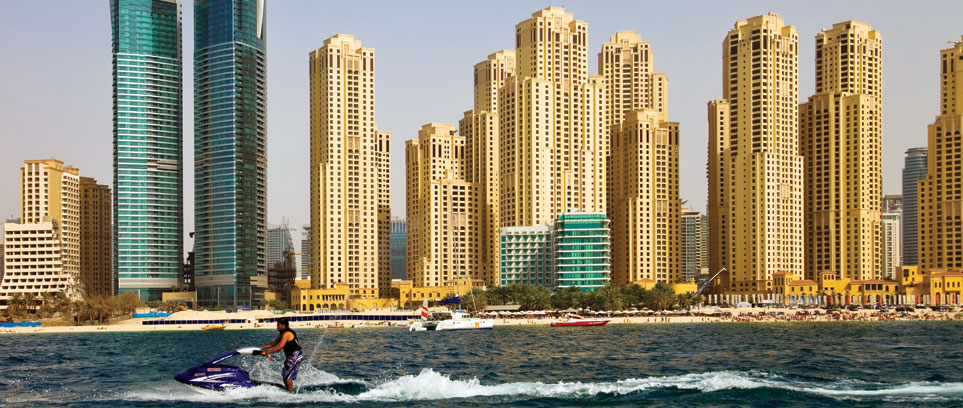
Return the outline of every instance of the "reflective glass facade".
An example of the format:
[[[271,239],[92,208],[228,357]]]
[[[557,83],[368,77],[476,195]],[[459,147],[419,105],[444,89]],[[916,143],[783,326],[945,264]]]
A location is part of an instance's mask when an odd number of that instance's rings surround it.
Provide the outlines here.
[[[265,4],[263,0],[196,0],[195,5],[194,96],[195,100],[195,230],[196,284],[199,305],[203,307],[227,307],[235,305],[259,306],[263,300],[263,292],[266,285],[266,37]]]
[[[181,17],[180,2],[176,0],[111,0],[110,5],[112,33],[113,98],[113,180],[115,193],[113,197],[113,242],[115,247],[113,265],[118,281],[118,292],[136,292],[142,300],[161,300],[161,293],[177,283],[180,271],[183,246],[183,213]]]
[[[903,202],[902,225],[902,265],[919,265],[918,249],[919,245],[918,233],[919,229],[918,182],[926,177],[928,151],[926,147],[910,148],[905,152],[904,165],[902,173],[902,190]]]
[[[555,282],[557,288],[564,288],[572,286],[579,287],[584,291],[596,290],[610,280],[610,236],[609,221],[604,213],[569,213],[559,216],[555,224],[554,233],[554,242]]]

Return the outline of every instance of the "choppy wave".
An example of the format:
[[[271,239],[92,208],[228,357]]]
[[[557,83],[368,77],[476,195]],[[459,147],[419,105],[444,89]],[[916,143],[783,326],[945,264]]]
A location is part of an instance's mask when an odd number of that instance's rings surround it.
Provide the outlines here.
[[[609,382],[560,382],[556,383],[520,382],[497,384],[483,384],[477,379],[455,379],[426,368],[418,374],[405,376],[375,384],[364,381],[344,380],[318,370],[306,380],[300,393],[292,395],[273,387],[266,386],[222,392],[197,392],[178,385],[155,390],[126,393],[123,399],[143,401],[222,402],[241,403],[277,402],[280,397],[287,403],[426,402],[453,399],[483,399],[487,402],[504,403],[546,398],[573,401],[591,401],[596,397],[637,397],[644,399],[646,394],[659,390],[673,389],[709,393],[731,390],[776,389],[804,395],[817,395],[840,400],[867,401],[910,402],[963,401],[963,383],[921,382],[890,384],[852,380],[834,381],[799,378],[757,371],[747,372],[725,371],[669,376],[638,378]],[[340,391],[338,387],[325,387],[347,383],[359,385],[357,393]]]

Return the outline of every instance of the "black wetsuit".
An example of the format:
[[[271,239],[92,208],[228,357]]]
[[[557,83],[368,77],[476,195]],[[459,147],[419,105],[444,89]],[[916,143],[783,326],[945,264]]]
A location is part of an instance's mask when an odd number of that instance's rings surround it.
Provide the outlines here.
[[[293,339],[285,343],[283,350],[286,357],[290,357],[294,352],[302,350],[299,344],[298,339],[296,332],[289,328],[285,328],[279,335],[279,340],[283,336],[285,332],[289,332],[293,335]]]
[[[285,359],[282,371],[282,379],[294,381],[297,377],[298,370],[303,356],[298,340],[297,335],[294,331],[287,327],[286,329],[282,330],[279,336],[278,341],[283,337],[285,332],[289,332],[293,335],[293,339],[285,343],[284,347]]]

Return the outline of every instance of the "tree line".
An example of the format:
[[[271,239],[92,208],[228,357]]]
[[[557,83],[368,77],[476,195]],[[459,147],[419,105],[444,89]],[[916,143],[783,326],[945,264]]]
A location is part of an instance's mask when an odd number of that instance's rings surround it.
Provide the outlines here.
[[[58,318],[80,324],[101,324],[107,322],[116,317],[124,315],[130,315],[135,309],[145,305],[136,294],[129,292],[120,295],[108,296],[85,296],[80,299],[72,299],[62,292],[47,292],[37,296],[32,293],[13,293],[8,300],[8,307],[5,312],[7,320],[20,321],[28,318],[43,319]]]
[[[546,287],[516,284],[503,286],[488,287],[485,291],[477,287],[461,297],[461,307],[473,312],[480,311],[491,305],[520,305],[521,309],[531,311],[556,309],[560,310],[571,309],[588,309],[597,311],[638,309],[645,308],[657,311],[676,309],[687,309],[702,302],[702,296],[693,297],[688,294],[676,294],[668,284],[658,283],[651,289],[647,290],[637,284],[629,285],[611,282],[594,291],[582,292],[580,288],[574,287],[561,288],[553,292]]]

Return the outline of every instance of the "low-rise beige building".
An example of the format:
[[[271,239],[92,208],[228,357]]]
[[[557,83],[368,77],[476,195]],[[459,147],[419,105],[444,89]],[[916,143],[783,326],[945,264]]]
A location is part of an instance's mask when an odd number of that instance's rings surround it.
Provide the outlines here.
[[[58,224],[50,216],[41,222],[25,224],[5,223],[3,241],[4,272],[0,281],[0,309],[6,309],[12,296],[16,294],[34,296],[37,301],[43,293],[52,293],[63,292],[69,295],[74,294],[75,276],[66,271],[63,266],[62,233]]]

